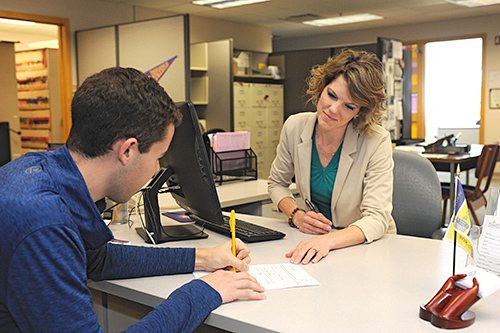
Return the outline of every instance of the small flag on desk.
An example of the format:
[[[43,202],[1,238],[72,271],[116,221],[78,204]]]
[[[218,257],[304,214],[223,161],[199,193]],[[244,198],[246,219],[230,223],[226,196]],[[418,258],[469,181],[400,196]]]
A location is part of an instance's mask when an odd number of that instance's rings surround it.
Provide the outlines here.
[[[158,82],[170,66],[172,63],[177,57],[178,56],[175,56],[170,59],[151,69],[144,73],[148,76],[151,77],[156,81]]]
[[[474,257],[473,248],[471,238],[471,229],[472,229],[466,197],[458,175],[455,178],[455,209],[446,234],[444,239],[455,241],[455,231],[456,233],[456,243],[462,247],[473,259]]]

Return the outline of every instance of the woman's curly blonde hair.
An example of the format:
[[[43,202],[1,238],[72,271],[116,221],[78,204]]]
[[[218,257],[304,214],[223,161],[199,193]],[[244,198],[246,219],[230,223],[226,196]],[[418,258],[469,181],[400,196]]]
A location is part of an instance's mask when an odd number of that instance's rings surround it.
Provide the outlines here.
[[[349,92],[354,103],[360,107],[360,111],[357,122],[351,121],[359,134],[363,131],[368,132],[371,126],[380,122],[380,117],[385,109],[384,105],[386,97],[385,92],[385,82],[382,64],[375,54],[362,51],[356,51],[348,49],[342,51],[339,55],[329,58],[324,64],[315,66],[311,71],[311,75],[307,81],[308,87],[307,94],[311,96],[309,100],[316,105],[322,93],[326,86],[342,75],[347,84]]]

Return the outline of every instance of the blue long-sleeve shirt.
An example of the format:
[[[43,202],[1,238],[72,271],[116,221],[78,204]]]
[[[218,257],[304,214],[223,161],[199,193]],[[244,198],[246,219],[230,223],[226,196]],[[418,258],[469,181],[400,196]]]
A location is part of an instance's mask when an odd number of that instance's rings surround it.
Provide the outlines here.
[[[112,234],[103,221],[82,176],[67,149],[64,145],[53,153],[31,153],[19,158],[0,168],[0,331],[13,332],[98,332],[102,331],[92,307],[92,297],[86,285],[88,279],[97,280],[184,273],[194,271],[195,249],[179,248],[161,248],[126,246],[108,243],[112,238]],[[175,291],[160,305],[142,320],[129,328],[130,332],[189,332],[198,326],[210,312],[221,304],[222,300],[219,294],[202,280],[193,280]]]

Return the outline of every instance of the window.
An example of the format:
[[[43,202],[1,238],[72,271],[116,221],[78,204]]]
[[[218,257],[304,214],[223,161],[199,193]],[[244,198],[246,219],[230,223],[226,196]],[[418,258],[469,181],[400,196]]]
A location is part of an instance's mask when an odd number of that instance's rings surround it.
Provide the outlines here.
[[[452,129],[477,130],[477,138],[479,142],[479,124],[481,113],[482,67],[482,58],[483,42],[482,38],[466,39],[426,43],[425,49],[425,117],[426,139],[431,142],[448,130],[450,134],[458,134]],[[480,143],[478,142],[466,142],[470,143]]]

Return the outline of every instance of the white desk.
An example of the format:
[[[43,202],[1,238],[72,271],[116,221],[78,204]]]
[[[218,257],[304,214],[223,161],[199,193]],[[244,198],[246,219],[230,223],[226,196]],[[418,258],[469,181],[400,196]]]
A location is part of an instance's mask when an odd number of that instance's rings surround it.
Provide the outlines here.
[[[224,183],[216,188],[222,208],[258,202],[270,199],[267,190],[267,181],[262,179],[256,179],[258,180],[246,181],[235,181]],[[159,194],[159,202],[160,210],[177,209],[179,207],[173,198],[169,193]]]
[[[235,332],[262,332],[266,331],[293,332],[403,332],[443,331],[420,319],[418,315],[419,305],[431,299],[452,272],[452,244],[436,240],[396,235],[390,235],[368,245],[360,245],[332,252],[318,264],[303,266],[322,286],[266,291],[267,299],[263,301],[242,301],[222,305],[206,319],[205,324]],[[153,307],[158,305],[175,289],[193,278],[192,274],[97,282],[89,282],[90,288]],[[287,236],[283,240],[249,244],[253,264],[285,263],[289,260],[283,255],[301,240],[312,237],[290,227],[283,221],[260,217],[250,217],[252,221],[286,232]],[[500,291],[485,299],[479,301],[470,309],[476,313],[476,322],[464,331],[470,332],[494,332],[500,327]],[[210,247],[228,240],[228,238],[208,231],[210,235],[207,239],[163,244],[160,246],[199,247]],[[132,228],[123,225],[110,227],[117,238],[128,239],[133,243],[145,245]],[[462,267],[457,261],[457,269]]]
[[[278,214],[271,212],[276,209],[272,204],[267,189],[267,180],[258,179],[250,181],[234,181],[226,182],[216,188],[222,209],[227,209],[240,206],[236,211],[237,212],[255,215],[274,216],[285,216],[282,214]],[[161,211],[172,210],[180,209],[170,193],[164,193],[159,195],[159,206]],[[293,194],[297,196],[298,191],[294,182],[290,187]],[[269,204],[269,207],[262,207],[266,204]],[[301,207],[305,208],[304,203]]]

